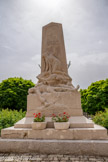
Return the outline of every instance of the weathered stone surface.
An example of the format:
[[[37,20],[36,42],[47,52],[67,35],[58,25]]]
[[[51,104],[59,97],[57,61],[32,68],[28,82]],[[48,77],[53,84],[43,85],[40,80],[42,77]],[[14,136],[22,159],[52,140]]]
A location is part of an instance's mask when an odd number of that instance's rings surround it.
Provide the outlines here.
[[[41,66],[41,73],[45,71],[44,68],[45,70],[45,64],[43,56],[46,51],[47,53],[48,48],[52,53],[52,50],[55,50],[55,55],[61,62],[62,69],[66,74],[67,72],[67,66],[66,55],[64,41],[62,28],[62,24],[58,23],[52,23],[54,22],[50,23],[49,24],[44,26],[42,30],[42,51]]]
[[[50,154],[56,154],[67,155],[71,156],[73,155],[77,155],[78,158],[78,155],[101,156],[108,156],[108,140],[37,140],[27,139],[29,140],[23,139],[0,139],[0,151],[1,153],[5,152],[10,153],[27,153],[44,154],[48,154],[48,155],[53,158],[56,156],[54,155],[49,155]],[[80,160],[83,160],[82,157],[83,156],[79,156]],[[40,158],[42,158],[41,155]],[[63,156],[65,157],[67,156]],[[61,158],[63,158],[62,156]],[[39,158],[39,155],[38,156]]]
[[[43,94],[43,96],[49,105],[46,104],[46,107],[44,104],[43,107],[37,95],[36,94],[32,94],[28,95],[27,100],[27,112],[26,117],[33,117],[33,113],[37,113],[40,112],[46,116],[50,116],[54,113],[56,114],[65,112],[66,111],[71,116],[79,116],[83,115],[83,113],[81,107],[81,101],[80,92],[76,91],[72,91],[74,92],[59,92]]]
[[[87,139],[91,140],[96,139],[108,139],[107,132],[108,131],[104,128],[96,125],[95,126],[94,128],[72,128],[65,130],[58,130],[51,128],[47,129],[49,128],[42,130],[33,130],[29,128],[16,128],[12,127],[4,129],[1,132],[1,137],[4,138],[18,138],[22,139],[26,138],[31,139],[43,139],[41,140],[46,139],[56,139],[60,140],[61,139],[66,140],[64,139],[68,140],[68,139],[72,140],[72,139],[76,140],[80,139],[82,140]]]

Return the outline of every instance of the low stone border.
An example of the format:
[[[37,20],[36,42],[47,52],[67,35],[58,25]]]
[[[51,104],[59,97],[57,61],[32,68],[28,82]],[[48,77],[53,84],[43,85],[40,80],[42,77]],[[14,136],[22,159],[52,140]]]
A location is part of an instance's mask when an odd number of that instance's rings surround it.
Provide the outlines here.
[[[49,154],[74,155],[81,155],[98,156],[108,156],[108,140],[42,140],[24,139],[0,139],[0,153],[28,153],[45,154]]]
[[[65,155],[57,155],[59,154],[53,155],[48,155],[44,154],[38,155],[31,153],[33,154],[0,154],[0,162],[52,162],[50,161],[57,162],[76,162],[74,161],[79,162],[108,162],[108,157],[94,156],[81,156]]]

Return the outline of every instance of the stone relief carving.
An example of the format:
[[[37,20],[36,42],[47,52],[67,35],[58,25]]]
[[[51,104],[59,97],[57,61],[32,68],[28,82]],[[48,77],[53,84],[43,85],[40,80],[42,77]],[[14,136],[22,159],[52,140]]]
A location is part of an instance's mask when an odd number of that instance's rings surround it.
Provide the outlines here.
[[[51,48],[54,50],[50,51],[51,47],[48,47],[46,51],[44,52],[42,58],[43,56],[44,64],[44,71],[47,72],[53,73],[57,71],[62,71],[61,62],[55,55],[56,53],[55,48]]]
[[[59,100],[60,94],[57,92],[70,92],[78,90],[79,86],[75,88],[74,86],[59,84],[59,85],[55,87],[56,86],[52,86],[44,85],[43,83],[39,83],[34,87],[29,89],[28,93],[31,94],[37,94],[38,97],[42,105],[42,106],[37,109],[43,109],[41,108],[45,107],[43,108],[48,107],[52,105],[56,104],[57,107],[56,101]],[[49,103],[45,98],[45,97],[42,95],[46,93],[55,93],[57,94],[57,98],[59,99],[52,101],[54,102]],[[60,107],[60,103],[58,106]]]

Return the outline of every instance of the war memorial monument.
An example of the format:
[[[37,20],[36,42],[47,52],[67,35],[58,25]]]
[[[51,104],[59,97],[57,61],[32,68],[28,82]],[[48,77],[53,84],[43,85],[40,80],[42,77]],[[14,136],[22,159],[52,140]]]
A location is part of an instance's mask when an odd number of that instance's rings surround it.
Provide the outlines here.
[[[101,151],[96,148],[99,147],[104,150],[104,155],[106,155],[105,149],[106,147],[104,141],[107,141],[108,138],[106,129],[100,126],[93,123],[92,120],[88,119],[84,116],[83,117],[83,112],[81,106],[81,98],[79,90],[79,84],[76,88],[72,83],[72,79],[69,75],[68,72],[66,56],[64,41],[63,35],[62,24],[52,22],[42,28],[42,38],[41,61],[41,73],[37,77],[38,81],[36,85],[28,90],[27,103],[27,110],[26,117],[19,121],[12,127],[1,130],[1,134],[2,140],[1,138],[0,144],[2,142],[6,147],[1,150],[8,153],[9,151],[14,152],[14,151],[19,152],[26,152],[49,153],[63,153],[70,154],[68,153],[74,154],[75,152],[83,154],[84,153],[94,153],[99,154]],[[70,128],[66,130],[58,130],[54,129],[54,123],[52,120],[51,116],[53,113],[57,115],[66,111],[70,116],[69,120],[70,124]],[[33,113],[39,113],[39,112],[46,116],[47,128],[42,130],[33,130],[31,125],[33,121]],[[98,141],[103,141],[103,143],[101,142],[98,143]],[[108,143],[107,144],[107,151],[108,149]],[[6,144],[6,140],[8,141]]]

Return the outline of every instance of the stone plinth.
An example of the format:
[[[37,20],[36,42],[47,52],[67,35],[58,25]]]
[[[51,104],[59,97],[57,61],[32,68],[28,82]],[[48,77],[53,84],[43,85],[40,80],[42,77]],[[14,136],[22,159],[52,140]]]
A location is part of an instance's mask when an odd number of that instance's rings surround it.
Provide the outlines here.
[[[74,117],[75,116],[69,118],[70,125],[70,128],[94,128],[94,122],[93,124],[92,120],[90,120],[83,116],[76,116]],[[15,122],[14,128],[29,128],[33,127],[31,125],[33,121],[33,117],[26,117],[24,118],[16,123]],[[51,118],[52,117],[46,117],[45,121],[47,122],[47,128],[54,128],[54,124]]]
[[[80,92],[76,91],[72,91],[74,92],[60,92],[48,93],[44,93],[42,96],[49,104],[45,106],[46,105],[42,105],[42,104],[37,95],[38,94],[31,94],[27,96],[27,112],[26,117],[33,117],[33,113],[37,113],[40,112],[46,116],[52,116],[53,112],[55,114],[59,114],[65,112],[69,112],[67,113],[71,116],[82,116],[83,114],[81,107],[81,101]]]
[[[55,140],[53,139],[59,140],[63,139],[64,140],[85,140],[83,139],[92,140],[99,139],[103,140],[104,139],[108,139],[107,132],[108,131],[104,128],[100,126],[94,125],[94,128],[72,128],[65,130],[57,130],[53,128],[49,128],[42,130],[33,130],[30,128],[16,128],[12,127],[4,129],[1,132],[1,137],[4,138],[9,138],[30,139],[36,139]]]

